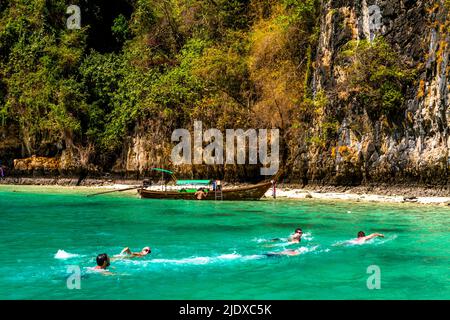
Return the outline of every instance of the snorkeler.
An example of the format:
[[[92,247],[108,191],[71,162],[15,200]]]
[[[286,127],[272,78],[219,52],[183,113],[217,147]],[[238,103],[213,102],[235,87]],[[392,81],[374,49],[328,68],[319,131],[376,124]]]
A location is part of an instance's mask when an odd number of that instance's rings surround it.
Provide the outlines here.
[[[142,252],[131,252],[130,248],[128,246],[121,251],[119,255],[115,255],[114,258],[118,258],[123,257],[129,258],[142,257],[147,255],[151,253],[151,248],[149,247],[145,247],[140,251]]]
[[[94,269],[101,270],[106,270],[106,268],[110,266],[110,260],[109,256],[105,253],[101,254],[99,254],[96,259],[97,265]]]
[[[374,233],[367,236],[365,234],[363,231],[359,231],[361,232],[358,232],[357,237],[356,239],[352,240],[352,242],[357,243],[363,243],[374,238],[379,237],[383,237],[384,239],[384,235],[379,233]]]

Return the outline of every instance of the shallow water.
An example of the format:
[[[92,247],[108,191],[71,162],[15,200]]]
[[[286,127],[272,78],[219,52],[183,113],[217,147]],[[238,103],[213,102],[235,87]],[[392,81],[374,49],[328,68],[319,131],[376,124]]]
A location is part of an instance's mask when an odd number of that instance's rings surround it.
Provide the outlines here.
[[[226,202],[142,200],[132,195],[118,193],[89,198],[84,194],[97,192],[89,189],[46,188],[1,186],[0,191],[0,299],[450,299],[450,257],[449,242],[450,208],[433,206],[395,205],[316,201],[312,200],[292,201]],[[125,245],[136,251],[148,245],[152,247],[152,255],[143,258],[113,262],[110,269],[112,276],[90,271],[89,267],[95,266],[95,256],[99,253],[118,254]],[[361,245],[345,245],[344,241],[352,239],[359,230],[384,233],[386,237]],[[286,238],[298,225],[306,233],[300,245],[267,241],[274,238]],[[68,266],[78,266],[81,271],[81,289],[67,289]],[[367,267],[377,265],[381,270],[380,290],[369,290]],[[286,249],[299,249],[299,256],[267,257],[263,253],[278,252]]]

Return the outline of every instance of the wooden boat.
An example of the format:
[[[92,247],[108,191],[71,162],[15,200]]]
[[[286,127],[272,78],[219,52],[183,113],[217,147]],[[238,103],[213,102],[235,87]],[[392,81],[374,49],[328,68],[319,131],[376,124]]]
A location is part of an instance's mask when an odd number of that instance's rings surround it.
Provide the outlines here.
[[[221,197],[218,198],[216,191],[210,190],[206,192],[206,196],[201,200],[258,200],[262,198],[267,191],[274,185],[270,182],[264,182],[251,186],[235,188],[223,189]],[[141,198],[158,199],[173,199],[196,200],[195,192],[189,192],[181,190],[162,191],[150,190],[141,187],[138,192]]]
[[[130,187],[125,189],[104,191],[98,193],[87,195],[89,197],[104,194],[129,190],[137,190],[141,198],[156,199],[172,199],[193,200],[197,200],[196,194],[197,190],[203,190],[202,200],[260,200],[264,195],[274,184],[281,175],[283,171],[279,171],[270,181],[266,181],[250,186],[234,188],[222,189],[218,180],[177,180],[172,171],[159,168],[153,168],[152,171],[157,171],[163,173],[169,174],[169,177],[174,181],[177,186],[184,186],[180,189],[176,190],[167,190],[167,186],[166,183],[162,186],[163,190],[149,190],[148,187],[151,183],[147,180],[144,180],[142,185]],[[193,188],[193,185],[202,185],[202,188]],[[211,189],[211,183],[213,186]]]
[[[269,180],[251,186],[223,189],[215,184],[220,181],[206,180],[177,180],[172,171],[159,168],[153,168],[150,170],[159,172],[168,174],[171,179],[178,186],[183,186],[183,188],[178,190],[167,190],[165,183],[162,190],[153,190],[147,189],[148,183],[144,181],[143,186],[138,188],[138,193],[141,198],[156,199],[170,199],[193,200],[197,200],[196,191],[200,189],[205,193],[202,200],[260,200],[264,195],[274,184],[282,174],[281,169]],[[200,187],[192,188],[192,185],[202,185],[201,189]],[[211,182],[214,185],[211,187]]]

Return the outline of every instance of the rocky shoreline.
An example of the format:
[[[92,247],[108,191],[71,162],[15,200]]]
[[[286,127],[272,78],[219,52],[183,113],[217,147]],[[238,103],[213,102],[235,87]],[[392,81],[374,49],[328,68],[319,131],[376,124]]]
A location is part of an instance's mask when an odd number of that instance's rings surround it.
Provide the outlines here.
[[[0,185],[31,185],[54,186],[69,186],[92,187],[105,186],[124,185],[128,186],[141,185],[143,180],[121,179],[97,178],[87,178],[80,181],[80,179],[75,177],[74,178],[66,177],[68,178],[54,177],[49,178],[43,177],[7,177],[0,180]]]
[[[302,185],[278,183],[276,193],[277,199],[310,199],[373,202],[400,203],[434,204],[443,205],[450,205],[450,186],[388,185],[381,184],[377,185],[345,186]],[[122,179],[118,178],[87,178],[81,181],[77,178],[21,177],[7,177],[0,180],[0,185],[18,185],[84,187],[118,189],[141,185],[143,180]],[[224,183],[224,187],[229,188],[247,185],[242,183]],[[272,198],[272,189],[265,194],[266,198]]]
[[[362,202],[397,203],[412,203],[421,204],[450,205],[450,198],[449,193],[445,190],[420,187],[388,186],[390,187],[368,187],[362,186],[347,188],[349,187],[317,186],[307,186],[300,189],[292,186],[277,189],[277,198],[292,199],[307,199],[336,200]],[[265,197],[272,197],[272,192],[270,189]]]

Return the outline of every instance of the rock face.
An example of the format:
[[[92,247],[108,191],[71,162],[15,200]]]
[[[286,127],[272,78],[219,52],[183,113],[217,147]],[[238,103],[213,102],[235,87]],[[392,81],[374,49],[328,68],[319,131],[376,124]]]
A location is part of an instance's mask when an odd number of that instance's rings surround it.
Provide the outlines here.
[[[342,114],[337,132],[337,140],[335,145],[325,150],[307,150],[303,155],[309,170],[298,176],[305,180],[322,183],[339,184],[354,184],[376,182],[446,184],[448,175],[449,125],[448,115],[450,98],[449,61],[449,17],[443,1],[409,1],[405,0],[389,1],[378,0],[340,1],[323,1],[321,30],[313,82],[313,91],[316,95],[320,90],[326,93],[331,103],[326,106],[325,114]],[[399,108],[400,126],[388,126],[389,119],[380,119],[375,121],[368,116],[364,106],[354,102],[343,102],[338,95],[333,95],[334,89],[343,81],[342,64],[338,57],[340,50],[351,41],[373,40],[382,36],[400,55],[412,70],[416,71],[414,83],[408,88],[403,108]],[[373,11],[373,5],[379,5],[380,18]],[[373,27],[378,18],[380,25]],[[302,167],[298,162],[294,167]]]
[[[34,154],[32,157],[23,159],[14,159],[14,169],[19,171],[31,173],[38,171],[53,173],[60,171],[60,160],[56,158],[40,157],[36,157]]]
[[[286,178],[291,182],[305,184],[353,185],[376,183],[447,185],[449,164],[449,122],[448,118],[450,97],[449,63],[450,19],[443,0],[416,1],[404,0],[323,0],[322,7],[320,33],[311,87],[313,93],[325,92],[329,102],[323,114],[340,114],[336,140],[324,148],[308,147],[307,135],[301,134],[293,141],[287,141],[288,152],[294,160],[289,163]],[[345,45],[352,41],[373,41],[378,37],[383,37],[415,73],[415,79],[405,93],[403,106],[399,106],[399,122],[395,125],[389,124],[389,118],[372,119],[363,106],[354,102],[343,101],[336,92],[336,87],[345,80],[342,71],[343,66],[338,54]],[[170,166],[170,132],[159,132],[138,127],[114,167],[117,172],[123,171],[140,172],[151,166]],[[198,166],[177,167],[179,175],[186,176],[218,175],[230,179],[242,178],[247,179],[258,171],[227,166],[223,169]],[[321,130],[321,119],[318,119],[312,132]]]
[[[163,155],[170,155],[170,149],[169,142],[166,138],[171,136],[166,127],[162,126],[155,121],[150,121],[146,123],[140,123],[134,128],[133,135],[127,140],[120,156],[115,162],[112,169],[114,173],[118,174],[126,172],[128,175],[137,176],[144,173],[149,169],[155,167],[167,167],[170,158]]]
[[[315,119],[309,131],[291,135],[289,141],[284,141],[289,160],[285,177],[292,183],[341,185],[376,184],[401,184],[444,185],[448,183],[449,171],[450,61],[450,18],[447,0],[322,0],[320,31],[310,88],[315,98],[324,93],[328,102],[324,108],[322,115]],[[346,46],[353,41],[357,45],[366,41],[374,41],[381,37],[392,47],[407,68],[414,71],[414,79],[407,87],[395,114],[395,121],[389,116],[372,117],[368,106],[350,97],[343,97],[342,87],[348,79],[345,72],[346,62],[339,58]],[[137,124],[131,136],[127,140],[119,157],[111,161],[112,172],[133,176],[141,174],[151,167],[171,167],[170,156],[172,145],[170,138],[174,124],[165,124],[153,119],[148,123]],[[219,177],[229,180],[248,180],[258,176],[259,168],[248,166],[184,166],[175,168],[179,177]],[[59,161],[45,161],[35,158],[15,161],[14,166],[16,170],[28,172],[33,169],[78,168],[81,157],[65,152]],[[335,136],[319,146],[312,146],[307,142],[311,134],[323,132],[326,117],[335,116]]]

